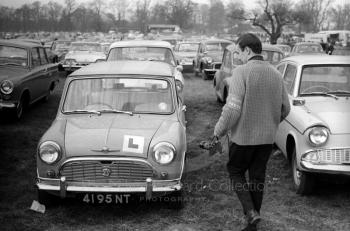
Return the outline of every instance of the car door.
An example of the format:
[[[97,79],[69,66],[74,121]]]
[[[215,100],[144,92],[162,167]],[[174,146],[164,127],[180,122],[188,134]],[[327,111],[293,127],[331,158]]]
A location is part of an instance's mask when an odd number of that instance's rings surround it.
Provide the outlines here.
[[[40,61],[40,57],[38,47],[33,47],[30,51],[30,73],[26,78],[24,82],[24,88],[28,88],[28,89],[30,93],[30,98],[31,102],[32,102],[36,100],[40,97],[42,89],[42,84],[41,79],[43,72],[42,74],[42,69]]]
[[[51,84],[52,83],[56,81],[57,77],[57,71],[58,69],[56,64],[53,64],[49,62],[47,55],[44,49],[40,47],[39,50],[40,59],[41,63],[41,72],[42,74],[40,78],[41,78],[42,87],[41,92],[41,96],[43,96],[47,95],[48,91],[50,90]]]
[[[291,108],[291,111],[288,117],[279,124],[279,127],[276,134],[275,141],[279,148],[281,149],[283,153],[286,153],[286,139],[290,128],[290,124],[287,121],[293,110],[293,106],[292,102],[292,98],[295,82],[297,74],[297,67],[295,64],[286,62],[284,63],[280,63],[277,67],[278,72],[282,72],[283,80],[285,86],[288,94]]]

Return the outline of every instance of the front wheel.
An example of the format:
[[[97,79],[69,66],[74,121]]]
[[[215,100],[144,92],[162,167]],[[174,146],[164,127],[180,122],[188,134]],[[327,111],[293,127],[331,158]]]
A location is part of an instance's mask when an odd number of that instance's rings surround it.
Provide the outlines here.
[[[314,176],[310,173],[303,171],[299,170],[297,166],[296,150],[294,149],[292,159],[292,170],[293,180],[296,191],[297,194],[304,195],[311,194],[313,190],[315,183]]]

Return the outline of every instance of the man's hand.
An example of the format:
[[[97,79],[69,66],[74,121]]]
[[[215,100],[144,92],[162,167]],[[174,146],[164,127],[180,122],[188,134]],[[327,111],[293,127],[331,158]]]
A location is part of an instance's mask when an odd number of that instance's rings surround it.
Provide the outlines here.
[[[200,142],[199,146],[204,149],[209,150],[209,154],[210,156],[213,155],[218,152],[221,153],[222,153],[222,147],[218,137],[217,136],[213,136],[210,140]]]

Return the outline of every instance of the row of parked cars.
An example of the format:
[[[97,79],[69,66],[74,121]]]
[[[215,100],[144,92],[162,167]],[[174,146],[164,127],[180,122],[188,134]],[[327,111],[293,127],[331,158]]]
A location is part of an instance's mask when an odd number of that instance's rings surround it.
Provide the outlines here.
[[[78,196],[87,203],[127,203],[132,194],[138,194],[148,199],[155,196],[170,195],[169,201],[175,208],[181,208],[183,204],[181,179],[185,169],[186,145],[186,126],[183,90],[185,85],[181,71],[188,60],[176,58],[171,45],[163,41],[144,41],[120,41],[112,44],[104,61],[84,65],[69,75],[65,83],[56,119],[39,142],[37,157],[37,178],[38,198],[40,202],[48,205],[60,197]],[[326,173],[350,175],[350,149],[349,145],[350,129],[350,60],[346,57],[322,55],[309,55],[293,56],[283,59],[283,52],[274,46],[264,45],[262,55],[273,64],[282,75],[288,91],[292,108],[291,112],[279,127],[275,142],[292,164],[294,183],[299,194],[306,194],[312,192],[317,173]],[[50,63],[42,46],[24,42],[0,41],[1,86],[0,108],[18,110],[19,104],[27,105],[42,98],[47,98],[57,82],[55,75],[59,64]],[[214,73],[213,82],[219,101],[225,101],[229,86],[224,84],[227,78],[233,78],[232,71],[236,66],[241,64],[237,56],[236,46],[232,42],[207,40],[199,43],[196,53],[204,55],[192,63],[198,73],[209,75]],[[211,51],[222,51],[221,60],[205,58]],[[69,71],[73,71],[78,63],[77,58],[68,64]],[[42,82],[31,83],[29,80],[39,75],[43,73]],[[17,83],[15,76],[28,76]],[[84,49],[85,56],[93,52]],[[205,59],[209,65],[200,64]],[[55,70],[50,74],[50,68]]]

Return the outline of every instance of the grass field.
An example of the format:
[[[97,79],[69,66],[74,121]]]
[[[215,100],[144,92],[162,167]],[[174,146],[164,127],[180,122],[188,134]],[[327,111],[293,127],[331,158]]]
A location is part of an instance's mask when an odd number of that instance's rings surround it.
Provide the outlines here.
[[[169,209],[161,203],[134,203],[122,206],[110,205],[89,205],[77,200],[64,200],[59,206],[48,208],[44,214],[34,212],[29,209],[32,201],[36,199],[36,191],[34,186],[36,173],[35,159],[37,142],[55,118],[64,79],[62,78],[58,89],[47,103],[38,103],[29,109],[20,122],[12,122],[0,115],[0,230],[120,230],[124,231],[145,230],[197,230],[213,231],[226,230],[240,230],[243,226],[242,209],[235,195],[228,187],[227,173],[225,167],[227,156],[223,155],[216,155],[209,157],[207,152],[198,147],[199,142],[211,136],[216,122],[220,115],[222,105],[216,102],[211,81],[204,81],[187,73],[185,91],[187,128],[188,158],[187,165],[189,170],[184,179],[186,206],[180,211]],[[349,210],[350,206],[350,190],[349,183],[339,183],[339,178],[328,179],[317,184],[316,194],[306,197],[296,195],[293,188],[289,165],[280,152],[275,152],[271,157],[268,164],[265,196],[262,211],[263,220],[260,224],[261,230],[271,231],[278,230],[294,230],[298,231],[307,230],[350,230]]]

